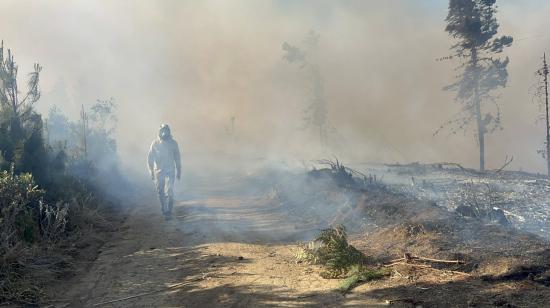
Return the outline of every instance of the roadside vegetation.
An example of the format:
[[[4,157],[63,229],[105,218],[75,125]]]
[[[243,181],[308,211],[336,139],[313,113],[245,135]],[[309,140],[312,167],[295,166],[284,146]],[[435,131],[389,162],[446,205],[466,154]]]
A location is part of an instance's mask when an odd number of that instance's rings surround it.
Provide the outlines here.
[[[121,186],[121,177],[117,168],[116,144],[112,136],[116,123],[114,112],[115,105],[112,99],[98,102],[87,111],[83,109],[81,119],[74,121],[69,120],[59,108],[53,108],[46,119],[34,109],[40,98],[40,75],[43,67],[34,63],[33,71],[27,75],[26,87],[21,85],[18,67],[13,52],[0,45],[0,291],[0,303],[39,304],[43,299],[43,289],[49,282],[72,274],[74,270],[73,260],[78,257],[74,244],[95,230],[108,227],[112,223],[107,221],[105,213],[113,211],[114,191],[104,189],[107,185],[103,179],[111,179]]]

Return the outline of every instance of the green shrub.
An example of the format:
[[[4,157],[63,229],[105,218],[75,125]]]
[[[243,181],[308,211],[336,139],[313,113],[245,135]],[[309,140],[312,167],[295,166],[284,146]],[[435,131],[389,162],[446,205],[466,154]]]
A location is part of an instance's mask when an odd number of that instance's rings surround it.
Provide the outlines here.
[[[80,121],[71,121],[58,110],[54,108],[46,121],[33,107],[40,97],[39,79],[42,68],[38,63],[29,75],[28,87],[24,93],[24,87],[18,86],[17,65],[11,50],[5,49],[2,42],[0,46],[0,303],[6,300],[29,304],[38,304],[42,288],[32,277],[35,269],[25,269],[26,265],[34,258],[57,246],[59,240],[74,240],[68,233],[74,234],[86,228],[110,226],[100,211],[109,199],[107,193],[116,189],[106,179],[119,179],[116,145],[113,133],[116,126],[115,105],[113,99],[99,101],[87,112],[83,109]],[[22,95],[5,95],[5,93],[19,93]]]
[[[11,171],[0,171],[0,178],[0,255],[3,256],[12,248],[17,246],[20,240],[31,242],[35,240],[37,236],[38,218],[43,195],[45,192],[37,187],[31,174],[23,173],[25,174],[16,175],[12,166]]]
[[[324,264],[327,270],[322,273],[323,278],[337,278],[347,274],[349,270],[353,265],[366,263],[367,259],[365,255],[347,242],[347,234],[344,226],[340,225],[327,229],[321,231],[316,240],[322,244],[317,254],[320,260],[321,264]]]
[[[337,225],[336,227],[325,229],[318,235],[314,242],[310,242],[307,246],[303,247],[303,251],[298,255],[298,259],[309,263],[322,264],[326,270],[320,273],[321,277],[327,279],[344,278],[339,288],[340,292],[347,293],[360,283],[382,278],[390,274],[389,269],[370,267],[366,265],[369,263],[368,257],[348,243],[345,227],[341,225]]]

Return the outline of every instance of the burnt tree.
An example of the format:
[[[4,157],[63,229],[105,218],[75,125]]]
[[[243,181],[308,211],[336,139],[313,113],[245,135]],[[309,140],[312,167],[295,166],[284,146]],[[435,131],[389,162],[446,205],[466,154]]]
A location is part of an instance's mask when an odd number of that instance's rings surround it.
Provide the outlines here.
[[[455,53],[449,58],[459,58],[460,64],[458,68],[461,72],[458,81],[444,88],[456,92],[456,101],[462,104],[462,109],[456,119],[449,121],[456,129],[467,130],[474,121],[475,123],[475,133],[479,147],[479,167],[480,171],[485,171],[485,135],[498,128],[502,129],[500,109],[495,97],[489,94],[495,89],[506,86],[508,76],[507,67],[509,61],[507,57],[503,59],[498,58],[497,54],[501,53],[505,47],[511,46],[513,38],[509,36],[496,37],[499,25],[495,16],[496,12],[496,0],[450,0],[448,15],[446,19],[447,24],[445,31],[457,41],[451,48]]]
[[[545,110],[544,118],[545,122],[545,130],[546,135],[545,146],[544,150],[539,151],[547,161],[547,176],[550,176],[550,156],[548,155],[550,152],[550,123],[549,112],[548,89],[548,78],[549,70],[547,62],[545,52],[543,55],[543,62],[542,66],[536,73],[541,79],[537,85],[537,89],[536,96],[540,98],[544,98],[541,100]]]

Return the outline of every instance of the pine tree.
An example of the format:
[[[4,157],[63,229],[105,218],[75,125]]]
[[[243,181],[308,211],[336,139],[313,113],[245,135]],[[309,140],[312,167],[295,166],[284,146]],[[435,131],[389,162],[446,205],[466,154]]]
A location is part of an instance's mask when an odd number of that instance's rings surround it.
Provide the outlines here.
[[[21,92],[18,82],[18,66],[10,49],[5,50],[3,40],[0,46],[0,152],[4,161],[2,168],[7,168],[6,164],[15,164],[15,172],[32,172],[40,181],[46,174],[47,157],[43,137],[43,125],[41,117],[33,109],[33,104],[40,99],[39,79],[42,68],[38,63],[34,63],[34,69],[29,75],[26,92]]]
[[[284,42],[282,48],[285,52],[283,59],[290,63],[296,64],[307,74],[311,90],[311,95],[310,100],[303,111],[303,116],[304,126],[307,128],[311,127],[316,129],[318,134],[321,146],[324,147],[328,145],[328,139],[330,131],[334,129],[330,125],[328,118],[328,108],[324,90],[324,81],[318,65],[312,62],[310,57],[316,48],[319,40],[319,35],[311,30],[304,41],[304,48],[297,47]]]
[[[498,34],[499,25],[495,16],[496,12],[496,0],[450,0],[448,15],[446,19],[447,24],[445,31],[458,42],[450,47],[454,52],[453,57],[459,58],[461,63],[458,69],[462,71],[459,80],[455,83],[444,88],[457,92],[456,100],[462,104],[462,109],[457,118],[447,123],[455,125],[455,129],[467,130],[474,119],[476,126],[476,135],[479,147],[479,167],[481,171],[485,171],[485,135],[498,128],[502,128],[500,108],[495,98],[489,93],[500,87],[505,87],[508,79],[507,66],[509,62],[508,58],[501,59],[495,56],[502,52],[505,47],[511,46],[513,39],[509,36],[494,37]]]

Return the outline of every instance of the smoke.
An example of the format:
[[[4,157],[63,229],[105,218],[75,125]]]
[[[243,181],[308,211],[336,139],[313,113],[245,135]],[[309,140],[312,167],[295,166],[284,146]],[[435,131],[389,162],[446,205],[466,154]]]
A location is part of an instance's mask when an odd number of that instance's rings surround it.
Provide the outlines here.
[[[0,22],[2,37],[15,52],[22,73],[28,71],[34,61],[40,61],[44,68],[42,77],[43,97],[36,107],[44,113],[54,104],[76,118],[81,104],[90,106],[98,99],[115,98],[118,105],[118,147],[124,164],[144,172],[146,152],[161,123],[169,123],[183,153],[184,168],[209,165],[214,162],[235,164],[240,161],[307,159],[336,155],[350,161],[409,162],[455,161],[470,166],[477,166],[477,147],[473,134],[432,137],[434,131],[460,108],[453,101],[454,94],[441,90],[455,79],[457,63],[434,61],[450,54],[449,48],[453,42],[444,31],[446,13],[446,1],[275,1],[60,1],[35,1],[7,0],[0,3]],[[538,109],[531,101],[529,89],[536,80],[534,73],[544,50],[549,51],[550,37],[544,35],[549,26],[550,4],[540,1],[524,1],[520,3],[499,0],[499,19],[502,34],[514,35],[515,43],[505,52],[510,58],[508,87],[500,92],[504,129],[487,137],[487,159],[489,168],[499,168],[507,154],[515,157],[511,168],[538,171],[544,170],[544,161],[536,152],[545,140],[543,126],[534,123]],[[302,129],[302,112],[310,97],[307,80],[296,68],[283,60],[282,42],[300,43],[311,29],[320,34],[318,52],[314,59],[323,77],[330,121],[337,131],[337,141],[330,148],[320,149],[316,133]]]

